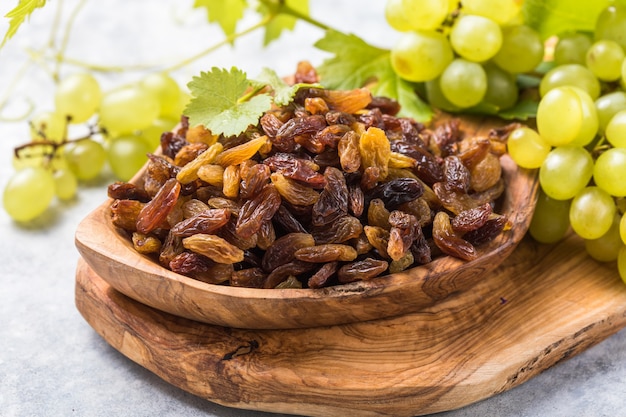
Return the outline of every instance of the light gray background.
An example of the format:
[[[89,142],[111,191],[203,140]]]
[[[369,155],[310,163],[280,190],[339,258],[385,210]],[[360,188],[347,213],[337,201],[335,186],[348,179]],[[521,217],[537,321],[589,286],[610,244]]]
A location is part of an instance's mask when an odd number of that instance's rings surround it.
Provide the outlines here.
[[[78,199],[69,203],[57,204],[33,226],[18,226],[0,209],[0,415],[6,417],[47,416],[171,416],[260,417],[272,414],[225,408],[193,396],[173,387],[121,355],[100,338],[81,317],[74,305],[74,273],[78,255],[72,239],[78,222],[104,200],[109,177],[82,187]],[[151,63],[174,63],[203,49],[222,38],[218,29],[207,26],[203,11],[192,11],[192,1],[107,0],[103,2],[89,1],[78,17],[68,50],[72,58],[107,65],[127,65]],[[626,416],[626,333],[622,331],[587,351],[550,369],[518,388],[463,409],[442,414],[447,417],[470,416]],[[227,67],[236,65],[254,75],[265,65],[282,74],[292,73],[298,60],[307,59],[318,65],[325,55],[310,46],[322,33],[301,22],[294,33],[265,49],[261,48],[261,32],[236,42],[235,49],[225,48],[173,74],[182,83],[200,71],[214,66]],[[387,29],[382,16],[384,0],[353,1],[312,0],[312,14],[338,28],[356,33],[378,46],[389,47],[397,35]],[[50,1],[47,7],[36,12],[18,34],[0,53],[0,96],[10,86],[29,49],[38,48],[46,42],[57,1]],[[18,114],[26,100],[33,100],[39,110],[52,109],[52,83],[41,67],[34,66],[17,84],[9,114]],[[27,140],[28,134],[26,123],[0,123],[0,185],[3,189],[11,172],[11,149]],[[123,75],[104,75],[99,78],[106,89],[136,79],[141,75],[137,72]],[[4,16],[16,1],[0,3],[0,14]],[[7,25],[4,19],[0,23],[0,32],[4,33]],[[70,9],[77,1],[67,0],[63,3]],[[246,17],[246,24],[255,20],[253,15]],[[75,70],[67,66],[64,75]]]

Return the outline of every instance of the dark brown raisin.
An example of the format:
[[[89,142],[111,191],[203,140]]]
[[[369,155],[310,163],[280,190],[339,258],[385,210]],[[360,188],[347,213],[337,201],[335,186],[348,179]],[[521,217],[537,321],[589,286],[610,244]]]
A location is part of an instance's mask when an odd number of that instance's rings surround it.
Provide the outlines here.
[[[326,185],[320,194],[319,200],[313,205],[312,218],[312,222],[314,226],[320,226],[328,224],[347,214],[348,210],[348,203],[349,197],[346,182],[342,172],[338,169],[333,167],[328,167],[324,174],[326,181]]]
[[[156,194],[153,199],[144,206],[138,216],[136,225],[137,231],[144,233],[148,233],[161,225],[166,219],[178,200],[181,187],[179,182],[172,178],[167,181]]]

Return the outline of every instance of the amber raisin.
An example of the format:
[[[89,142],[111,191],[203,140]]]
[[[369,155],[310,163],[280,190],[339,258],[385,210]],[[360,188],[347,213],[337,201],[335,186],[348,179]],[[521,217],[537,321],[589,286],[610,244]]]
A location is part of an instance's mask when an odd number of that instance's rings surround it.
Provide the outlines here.
[[[387,270],[388,266],[388,262],[383,260],[379,260],[371,258],[367,258],[362,260],[353,262],[345,265],[340,268],[338,272],[338,278],[341,283],[347,283],[362,280],[369,280],[378,276]]]

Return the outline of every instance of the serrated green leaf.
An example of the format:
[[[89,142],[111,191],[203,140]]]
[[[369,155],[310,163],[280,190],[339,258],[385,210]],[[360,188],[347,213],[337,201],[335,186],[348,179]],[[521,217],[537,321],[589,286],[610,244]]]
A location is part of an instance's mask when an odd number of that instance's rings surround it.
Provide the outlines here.
[[[324,36],[313,45],[319,49],[334,54],[334,56],[325,60],[318,69],[323,85],[331,89],[350,89],[362,87],[368,81],[373,78],[378,78],[381,74],[388,71],[390,51],[375,47],[368,44],[360,38],[352,34],[346,34],[329,29]]]
[[[239,20],[243,17],[245,9],[247,8],[247,0],[195,0],[193,7],[198,8],[206,8],[209,23],[217,22],[222,29],[226,36],[230,36],[236,32],[236,27]]]
[[[43,7],[46,4],[46,0],[20,0],[17,6],[8,12],[4,17],[9,19],[9,27],[0,46],[0,48],[3,47],[8,40],[13,37],[23,22],[33,13],[35,9]]]
[[[595,27],[595,22],[598,15],[610,2],[609,0],[599,0],[595,1],[583,0],[525,0],[522,9],[525,23],[537,30],[544,39],[554,35],[558,35],[568,31],[593,31]]]
[[[278,76],[274,70],[267,68],[263,68],[261,74],[257,77],[256,81],[264,85],[269,85],[274,92],[274,103],[279,106],[285,106],[289,104],[299,89],[309,87],[320,87],[320,84],[314,84],[300,83],[292,85],[287,84],[283,79]]]
[[[210,72],[203,72],[198,76],[194,76],[188,84],[192,97],[184,112],[189,118],[190,125],[194,126],[202,124],[214,134],[222,134],[226,136],[238,135],[246,130],[249,125],[256,124],[263,113],[271,108],[272,98],[266,94],[257,94],[248,99],[245,95],[252,84],[243,71],[233,67],[230,71],[214,67]]]
[[[304,16],[308,16],[309,12],[309,0],[285,0],[283,6],[281,2],[266,1],[261,3],[259,9],[260,13],[265,16],[269,14],[273,14],[277,13],[275,17],[265,26],[264,42],[264,46],[279,38],[284,30],[292,30],[294,29],[298,19],[291,15],[281,13],[281,8],[288,8]]]

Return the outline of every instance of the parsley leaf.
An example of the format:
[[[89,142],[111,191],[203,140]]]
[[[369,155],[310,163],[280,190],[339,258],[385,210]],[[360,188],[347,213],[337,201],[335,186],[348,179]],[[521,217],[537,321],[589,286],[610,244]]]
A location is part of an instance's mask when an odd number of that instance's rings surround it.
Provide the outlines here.
[[[0,46],[0,48],[4,46],[7,41],[14,36],[20,26],[24,21],[27,18],[33,13],[35,9],[43,7],[47,0],[20,0],[18,5],[7,13],[4,17],[9,19],[9,27]]]
[[[202,124],[214,134],[222,134],[226,136],[230,136],[239,134],[247,129],[249,125],[256,124],[263,113],[271,108],[272,98],[267,94],[246,95],[252,86],[259,87],[248,79],[244,72],[234,67],[229,71],[214,67],[208,72],[201,72],[200,76],[194,76],[188,84],[192,97],[184,112],[189,118],[191,127]]]
[[[269,85],[274,92],[274,103],[279,106],[283,106],[289,104],[292,100],[296,93],[300,88],[313,87],[322,87],[318,84],[314,84],[300,83],[292,85],[287,84],[286,82],[277,75],[275,71],[268,68],[263,68],[261,74],[257,77],[257,81],[265,85]]]
[[[367,82],[374,80],[378,81],[372,86],[372,94],[386,96],[398,100],[401,106],[401,115],[414,118],[419,121],[425,122],[431,119],[433,112],[429,105],[422,101],[415,92],[412,84],[400,78],[391,67],[389,50],[378,48],[370,45],[355,35],[329,30],[323,38],[316,42],[315,46],[319,49],[333,53],[334,56],[324,61],[318,70],[324,86],[331,89],[341,89],[346,90],[363,87]]]
[[[247,8],[247,0],[195,0],[193,7],[198,8],[203,7],[207,9],[208,20],[210,23],[215,22],[219,24],[226,36],[235,34],[237,22],[243,17],[245,9]]]
[[[568,31],[593,31],[595,27],[595,22],[598,15],[610,2],[606,0],[591,1],[585,0],[525,0],[522,9],[525,23],[537,30],[544,39],[554,35],[559,35]]]
[[[258,11],[264,16],[271,14],[276,15],[265,25],[264,46],[279,38],[284,30],[293,30],[298,20],[295,16],[289,14],[281,13],[281,8],[285,7],[304,16],[309,16],[309,0],[285,0],[283,5],[281,1],[261,1]]]

